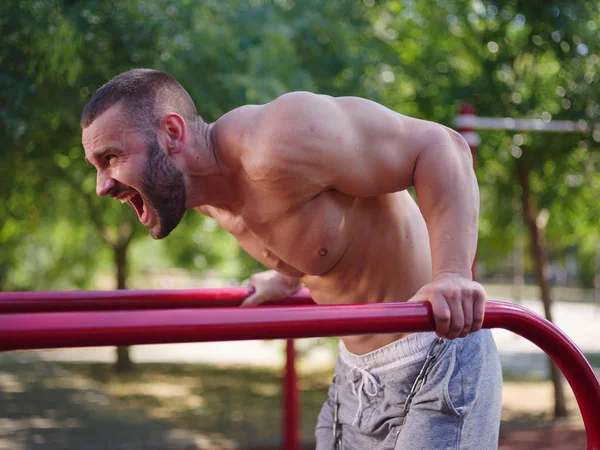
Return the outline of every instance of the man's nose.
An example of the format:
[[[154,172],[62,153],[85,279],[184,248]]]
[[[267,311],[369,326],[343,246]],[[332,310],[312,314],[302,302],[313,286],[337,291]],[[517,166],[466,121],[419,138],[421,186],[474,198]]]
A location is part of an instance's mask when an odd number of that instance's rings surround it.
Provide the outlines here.
[[[97,179],[96,192],[98,196],[105,196],[109,194],[113,190],[116,185],[116,181],[112,178],[98,174]]]

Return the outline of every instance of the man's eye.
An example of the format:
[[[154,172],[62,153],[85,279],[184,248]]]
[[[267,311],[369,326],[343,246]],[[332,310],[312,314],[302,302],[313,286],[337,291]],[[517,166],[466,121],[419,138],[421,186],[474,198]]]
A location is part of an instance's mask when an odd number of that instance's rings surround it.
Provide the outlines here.
[[[105,159],[106,164],[110,164],[111,160],[112,160],[117,157],[114,155],[107,155],[106,154]]]

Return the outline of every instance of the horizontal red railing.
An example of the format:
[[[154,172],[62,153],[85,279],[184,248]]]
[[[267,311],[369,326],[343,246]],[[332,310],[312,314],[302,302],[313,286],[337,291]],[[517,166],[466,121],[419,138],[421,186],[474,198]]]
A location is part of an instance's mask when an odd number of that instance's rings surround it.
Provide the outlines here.
[[[297,306],[293,308],[278,306],[266,306],[259,308],[162,309],[158,310],[50,312],[0,314],[0,351],[68,347],[132,345],[164,343],[264,339],[306,338],[310,337],[428,331],[435,328],[429,304],[409,303],[372,304],[324,306]],[[489,301],[486,308],[484,328],[504,328],[522,336],[536,344],[555,361],[572,387],[582,414],[588,437],[588,450],[600,450],[600,385],[590,365],[576,346],[560,329],[536,314],[518,305]],[[248,293],[244,288],[234,300],[228,300],[237,305]],[[0,304],[8,304],[11,292],[0,295]],[[304,293],[294,298],[300,303],[309,301]],[[113,300],[121,295],[132,291],[112,291]],[[73,307],[81,299],[72,294]]]
[[[91,311],[157,309],[172,309],[206,307],[217,307],[238,306],[249,293],[247,288],[209,288],[205,289],[149,290],[78,291],[51,292],[0,292],[0,313],[48,312],[67,311]],[[296,305],[309,305],[314,304],[307,289],[303,289],[299,294],[268,304],[285,306]]]

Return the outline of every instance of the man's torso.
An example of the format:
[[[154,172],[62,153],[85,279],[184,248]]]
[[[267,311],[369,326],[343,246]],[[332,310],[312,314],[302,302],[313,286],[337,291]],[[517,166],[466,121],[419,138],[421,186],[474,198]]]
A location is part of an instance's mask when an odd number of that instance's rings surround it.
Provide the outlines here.
[[[223,228],[234,236],[245,251],[264,265],[286,275],[300,277],[318,304],[332,304],[406,301],[431,279],[431,259],[427,229],[423,218],[415,202],[407,191],[366,198],[351,197],[335,190],[314,191],[310,185],[278,189],[271,185],[269,168],[257,166],[252,158],[242,158],[235,177],[235,187],[240,207],[232,211],[206,206],[196,209],[213,217]],[[362,354],[380,347],[403,336],[402,335],[350,336],[344,338],[347,348],[354,353]],[[219,139],[219,152],[226,155],[229,147],[237,147],[236,135]],[[252,106],[246,114],[254,114]],[[226,130],[236,130],[230,126]]]

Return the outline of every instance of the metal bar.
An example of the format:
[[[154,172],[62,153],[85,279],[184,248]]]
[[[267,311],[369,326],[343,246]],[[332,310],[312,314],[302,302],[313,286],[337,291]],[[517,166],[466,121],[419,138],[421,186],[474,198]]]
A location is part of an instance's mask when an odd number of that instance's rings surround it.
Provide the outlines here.
[[[284,447],[287,450],[298,450],[298,445],[300,441],[300,425],[299,392],[297,386],[297,377],[295,365],[296,352],[295,351],[294,340],[288,339],[286,342],[286,365],[283,380],[283,416],[284,414],[283,425]]]
[[[293,308],[274,306],[265,306],[258,308],[222,308],[82,312],[20,313],[0,315],[0,350],[18,350],[67,347],[138,345],[146,344],[263,339],[303,338],[321,336],[336,336],[344,334],[372,334],[396,332],[400,329],[407,331],[424,331],[433,329],[433,319],[426,315],[426,305],[410,304],[370,304],[345,306],[297,306]]]
[[[135,291],[131,290],[103,291],[36,292],[10,292],[0,293],[0,313],[89,311],[161,309],[224,307],[237,307],[249,293],[248,288],[226,288],[224,289],[162,290]],[[282,383],[284,404],[282,429],[286,449],[297,450],[300,436],[299,400],[299,393],[296,383],[295,360],[295,352],[293,340],[288,340],[286,350],[286,368]],[[290,306],[295,305],[315,305],[307,288],[292,296],[269,304]]]
[[[247,288],[237,288],[215,289],[209,289],[149,290],[73,291],[57,292],[0,292],[0,313],[54,312],[63,311],[98,311],[148,309],[174,309],[187,308],[230,307],[239,306],[242,300],[247,297],[249,292]],[[298,305],[310,305],[314,304],[307,289],[303,289],[297,295],[268,304],[285,306]]]
[[[256,339],[273,339],[427,331],[435,328],[430,305],[426,303],[386,303],[376,304],[325,306],[298,306],[291,308],[272,306],[257,308],[226,308],[167,310],[89,312],[63,312],[28,314],[0,314],[0,350],[12,350],[69,347],[135,345],[161,343]],[[588,437],[588,450],[600,450],[600,385],[590,365],[576,346],[560,329],[541,317],[518,305],[490,301],[487,305],[484,326],[488,328],[500,327],[515,332],[536,344],[554,360],[565,376],[573,390],[581,411]]]
[[[480,117],[470,114],[462,114],[455,117],[454,123],[457,128],[486,129],[525,131],[561,132],[570,133],[583,133],[588,132],[590,128],[590,124],[583,120],[578,121],[531,119],[495,118],[485,117]]]

